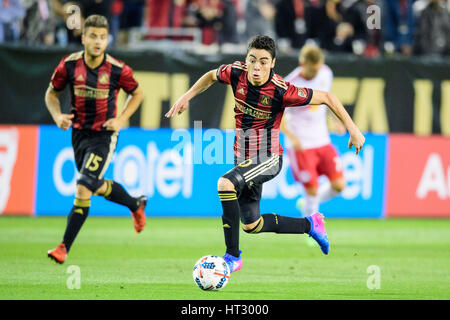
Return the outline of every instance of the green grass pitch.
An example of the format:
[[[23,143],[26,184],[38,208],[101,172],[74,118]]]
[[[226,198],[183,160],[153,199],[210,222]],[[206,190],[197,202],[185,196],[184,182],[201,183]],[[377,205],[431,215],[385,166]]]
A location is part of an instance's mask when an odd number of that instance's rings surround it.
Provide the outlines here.
[[[5,217],[0,217],[0,299],[202,299],[230,299],[269,300],[288,299],[450,299],[450,219],[390,219],[382,220],[360,219],[327,219],[326,225],[331,244],[330,255],[324,256],[318,247],[307,246],[306,235],[248,234],[241,232],[241,248],[243,252],[243,270],[233,273],[225,289],[217,292],[205,292],[196,287],[192,278],[192,268],[197,259],[206,254],[223,255],[224,242],[220,218],[149,218],[146,228],[141,234],[136,235],[130,218],[111,218],[89,217],[78,236],[66,261],[62,266],[47,258],[47,250],[54,248],[62,238],[66,222],[66,217]],[[69,289],[67,285],[71,265],[79,266],[81,289]],[[378,275],[368,266],[375,266],[379,272],[379,288],[368,289],[368,285],[377,285],[373,278]]]

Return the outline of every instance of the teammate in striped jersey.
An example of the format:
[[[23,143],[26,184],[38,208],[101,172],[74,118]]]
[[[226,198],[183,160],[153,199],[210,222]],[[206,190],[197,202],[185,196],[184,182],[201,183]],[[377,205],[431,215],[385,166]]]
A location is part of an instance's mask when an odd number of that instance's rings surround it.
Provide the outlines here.
[[[105,17],[97,15],[92,15],[85,20],[82,37],[84,51],[74,53],[63,58],[55,70],[45,96],[46,105],[53,119],[58,127],[65,130],[72,126],[72,142],[77,169],[80,173],[80,177],[77,182],[74,204],[68,216],[66,229],[61,243],[54,249],[48,251],[48,256],[59,263],[63,263],[77,235],[88,215],[91,195],[100,195],[111,201],[128,207],[132,214],[135,230],[140,233],[145,225],[145,208],[147,201],[147,197],[134,198],[117,182],[104,179],[104,174],[110,162],[116,146],[119,131],[129,118],[138,108],[143,99],[143,92],[133,77],[133,71],[129,66],[105,53],[108,42],[108,23]],[[71,106],[69,115],[61,112],[59,93],[69,84],[71,100]],[[128,100],[122,114],[118,115],[116,102],[118,93],[121,88],[131,96]]]
[[[254,234],[264,232],[301,234],[305,232],[318,242],[324,255],[329,253],[329,245],[322,214],[317,213],[305,218],[293,218],[271,213],[261,215],[259,209],[263,183],[269,181],[279,173],[282,165],[282,151],[279,141],[279,127],[285,107],[326,104],[345,125],[350,134],[349,147],[355,146],[357,154],[362,147],[365,139],[337,98],[330,93],[297,87],[285,81],[273,71],[276,59],[275,42],[268,36],[256,36],[249,43],[245,62],[238,62],[222,66],[203,75],[184,95],[180,97],[166,114],[166,117],[171,117],[183,112],[188,108],[190,100],[217,81],[231,85],[235,99],[236,136],[234,145],[235,167],[218,179],[218,191],[223,210],[222,218],[226,249],[224,257],[232,273],[242,268],[241,252],[239,248],[239,231],[240,221],[245,232]]]

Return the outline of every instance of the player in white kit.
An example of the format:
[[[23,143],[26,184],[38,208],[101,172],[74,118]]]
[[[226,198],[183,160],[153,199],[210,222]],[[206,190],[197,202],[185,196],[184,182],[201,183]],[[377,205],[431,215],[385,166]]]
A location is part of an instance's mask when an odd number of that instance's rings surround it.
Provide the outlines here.
[[[295,180],[302,183],[306,192],[305,198],[300,199],[302,215],[309,216],[319,211],[319,203],[327,201],[340,193],[345,187],[345,181],[340,160],[336,150],[331,143],[327,123],[327,108],[324,104],[299,108],[287,108],[280,127],[281,131],[289,137],[290,146],[287,146],[290,163]],[[330,91],[333,78],[333,74],[330,68],[324,64],[324,56],[320,48],[310,45],[305,45],[300,52],[299,59],[299,66],[286,76],[285,80],[299,87],[307,87],[315,90]],[[339,133],[345,132],[345,126],[335,117],[336,127]],[[322,175],[326,175],[330,182],[319,187],[318,178]]]

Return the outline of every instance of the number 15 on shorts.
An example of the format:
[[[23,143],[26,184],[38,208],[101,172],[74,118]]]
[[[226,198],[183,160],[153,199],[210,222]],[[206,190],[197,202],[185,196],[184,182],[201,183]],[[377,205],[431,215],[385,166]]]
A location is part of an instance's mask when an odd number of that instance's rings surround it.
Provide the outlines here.
[[[100,163],[103,159],[103,158],[93,153],[91,153],[87,162],[85,166],[85,168],[91,171],[95,171],[99,169]]]

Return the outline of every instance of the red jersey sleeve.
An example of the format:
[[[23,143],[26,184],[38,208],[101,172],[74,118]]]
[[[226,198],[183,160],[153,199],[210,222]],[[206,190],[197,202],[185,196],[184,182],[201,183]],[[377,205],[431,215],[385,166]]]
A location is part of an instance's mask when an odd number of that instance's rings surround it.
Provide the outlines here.
[[[66,70],[65,63],[65,56],[60,62],[54,71],[50,82],[50,88],[51,86],[53,90],[60,91],[64,89],[67,84],[68,80],[67,72]]]
[[[138,82],[134,79],[133,75],[133,71],[131,67],[124,65],[122,69],[121,75],[119,81],[119,87],[123,89],[124,91],[128,93],[132,93],[138,86]]]
[[[297,106],[301,106],[308,105],[310,102],[312,98],[313,92],[313,90],[308,88],[303,88],[297,87],[287,82],[288,88],[284,94],[283,99],[283,106],[286,107]]]
[[[226,65],[223,65],[218,68],[217,71],[216,75],[218,80],[223,83],[228,84],[232,83],[231,82],[231,73],[232,65],[230,64]]]

